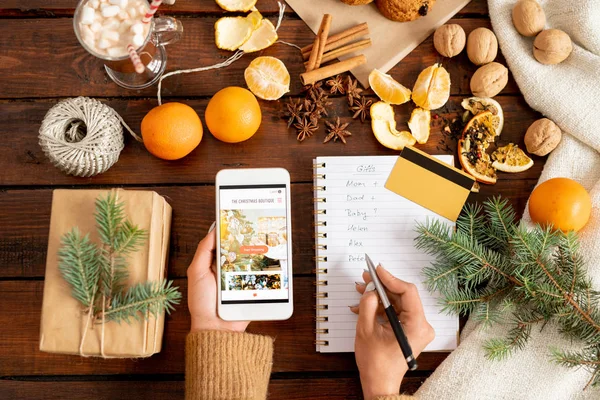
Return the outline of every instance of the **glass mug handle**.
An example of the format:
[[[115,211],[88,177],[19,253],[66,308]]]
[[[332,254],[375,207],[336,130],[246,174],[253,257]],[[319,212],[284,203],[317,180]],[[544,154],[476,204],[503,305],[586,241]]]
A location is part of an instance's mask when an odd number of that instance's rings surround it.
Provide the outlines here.
[[[183,33],[183,27],[180,21],[174,18],[170,17],[160,17],[154,19],[153,43],[158,46],[163,46],[174,43],[182,37]]]

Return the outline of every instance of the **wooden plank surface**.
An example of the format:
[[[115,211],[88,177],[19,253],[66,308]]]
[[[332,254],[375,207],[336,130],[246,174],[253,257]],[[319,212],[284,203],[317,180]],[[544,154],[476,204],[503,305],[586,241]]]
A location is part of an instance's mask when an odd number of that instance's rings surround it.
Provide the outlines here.
[[[154,400],[170,400],[183,398],[185,386],[180,376],[176,380],[165,381],[145,380],[111,381],[104,380],[96,381],[65,380],[55,381],[9,380],[0,380],[0,392],[4,398],[10,399],[62,400],[66,399],[75,400],[109,400],[139,398],[139,399],[150,398]],[[361,400],[362,396],[359,377],[354,377],[272,379],[269,386],[269,399],[304,400],[312,400],[318,398],[325,398],[329,400]],[[409,376],[402,381],[401,391],[405,394],[413,394],[418,388],[425,378]]]
[[[190,327],[190,318],[187,306],[187,279],[176,279],[175,284],[183,293],[182,302],[173,314],[167,318],[161,353],[146,359],[115,359],[85,358],[79,356],[44,353],[39,351],[39,326],[41,305],[43,293],[43,282],[35,280],[15,281],[0,281],[0,324],[3,328],[0,344],[0,377],[38,375],[61,375],[152,374],[184,374],[184,359],[185,339]],[[287,321],[250,323],[248,332],[268,335],[275,338],[275,344],[273,372],[325,372],[356,371],[354,353],[343,353],[323,354],[315,352],[315,322],[314,277],[300,277],[294,281],[294,316]],[[449,353],[425,353],[419,359],[419,370],[432,371]]]
[[[50,188],[37,190],[14,190],[0,191],[0,236],[0,278],[40,278],[44,277],[52,195]],[[174,210],[170,244],[169,273],[170,278],[182,278],[186,276],[186,270],[194,254],[197,244],[214,220],[214,186],[174,187],[159,186],[150,188],[167,198]],[[294,275],[304,275],[311,274],[314,267],[314,231],[312,225],[312,184],[293,184],[292,189],[292,220],[294,237],[293,246]],[[471,195],[471,201],[480,201],[491,196],[501,194],[509,199],[519,212],[525,208],[526,196],[522,195],[531,191],[537,179],[502,180],[495,186],[483,186],[480,194]]]
[[[0,98],[23,98],[93,96],[97,97],[132,96],[156,97],[156,86],[138,91],[132,91],[117,86],[107,77],[102,61],[88,54],[74,36],[72,18],[52,19],[4,19],[0,25],[0,46],[2,50],[0,68],[3,75],[3,83],[0,89]],[[177,75],[166,79],[163,83],[163,96],[176,97],[211,96],[225,86],[246,86],[242,72],[256,56],[265,55],[277,57],[286,64],[292,77],[290,95],[299,94],[302,88],[298,77],[303,70],[303,61],[299,51],[282,44],[277,44],[261,52],[247,55],[228,68],[187,75]],[[167,71],[211,65],[224,61],[232,52],[217,50],[214,40],[214,24],[217,16],[208,16],[203,18],[186,18],[184,22],[185,32],[182,40],[168,47],[168,62]],[[467,60],[466,52],[452,59],[443,58],[435,52],[431,36],[404,60],[391,70],[391,74],[402,83],[411,88],[420,72],[426,67],[440,61],[449,70],[452,80],[451,93],[463,95],[470,93],[469,79],[477,67]],[[290,19],[284,21],[278,33],[281,40],[303,46],[313,42],[315,36],[301,20]],[[474,29],[481,26],[490,27],[490,20],[480,19],[450,20],[463,26],[467,34]],[[518,90],[512,77],[502,94],[517,94]],[[498,61],[506,63],[500,55]]]
[[[19,0],[4,0],[0,5],[0,16],[6,16],[21,17],[25,16],[36,17],[49,17],[72,16],[77,2],[73,0],[30,0],[26,2]],[[162,5],[159,14],[187,15],[191,14],[208,13],[221,13],[225,15],[226,11],[221,9],[214,0],[201,0],[193,1],[179,0],[172,6]],[[473,0],[457,14],[460,16],[487,15],[488,9],[486,0]],[[278,0],[261,0],[257,2],[257,8],[264,14],[273,14],[279,11]],[[292,9],[288,6],[286,10],[286,15],[294,15]],[[360,11],[359,7],[356,11]]]
[[[286,101],[260,102],[262,111],[262,124],[257,134],[248,141],[233,145],[217,141],[206,128],[202,142],[192,153],[183,159],[174,162],[161,160],[151,155],[141,143],[135,142],[126,132],[126,145],[117,163],[105,173],[92,178],[79,178],[66,175],[51,165],[39,147],[37,132],[46,112],[56,101],[37,101],[33,102],[15,101],[2,104],[0,116],[0,133],[4,139],[0,143],[0,185],[16,186],[31,185],[96,185],[159,184],[163,183],[176,184],[213,184],[215,175],[220,169],[236,167],[282,167],[289,170],[293,182],[312,182],[312,160],[318,156],[367,155],[399,154],[380,145],[375,138],[368,122],[364,124],[350,118],[345,98],[335,98],[330,111],[330,117],[340,116],[343,121],[351,122],[349,129],[353,134],[344,146],[341,142],[322,144],[325,133],[324,119],[317,134],[301,143],[297,142],[293,129],[288,130],[285,121],[280,118]],[[522,97],[502,96],[497,98],[505,112],[505,124],[499,143],[504,144],[512,142],[522,145],[525,130],[540,115],[529,108]],[[128,100],[114,99],[105,102],[119,112],[128,124],[139,132],[139,124],[145,114],[157,104],[151,100]],[[461,97],[452,97],[443,109],[434,111],[441,117],[433,121],[432,134],[427,144],[417,146],[430,154],[439,154],[438,143],[444,138],[441,133],[442,117],[454,118],[463,112],[460,106]],[[500,180],[513,180],[538,178],[543,166],[543,158],[534,157],[535,165],[529,170],[519,174],[500,174]],[[408,130],[407,123],[413,107],[409,103],[395,107],[399,130]],[[203,121],[207,99],[183,101],[198,112]]]

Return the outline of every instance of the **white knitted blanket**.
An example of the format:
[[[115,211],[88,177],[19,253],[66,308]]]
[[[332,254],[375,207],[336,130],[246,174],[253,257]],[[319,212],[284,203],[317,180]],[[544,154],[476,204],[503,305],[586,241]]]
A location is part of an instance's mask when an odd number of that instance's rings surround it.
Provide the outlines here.
[[[556,28],[568,32],[574,43],[574,51],[562,64],[551,66],[540,65],[532,56],[533,39],[520,36],[512,26],[511,11],[516,0],[488,0],[491,21],[509,68],[526,100],[530,106],[555,122],[563,131],[563,138],[557,149],[550,155],[539,182],[555,177],[567,177],[577,180],[590,192],[593,204],[592,216],[588,224],[580,233],[583,254],[588,258],[588,270],[597,290],[600,287],[600,0],[539,0],[547,17],[546,28]],[[546,326],[543,331],[535,330],[525,350],[520,351],[504,361],[486,361],[482,345],[485,340],[506,334],[505,328],[498,326],[483,330],[470,320],[461,335],[461,344],[437,369],[417,393],[420,399],[553,399],[600,399],[600,389],[582,390],[591,376],[587,371],[568,369],[549,362],[549,345],[561,348],[580,348],[578,344],[563,339],[554,326]]]

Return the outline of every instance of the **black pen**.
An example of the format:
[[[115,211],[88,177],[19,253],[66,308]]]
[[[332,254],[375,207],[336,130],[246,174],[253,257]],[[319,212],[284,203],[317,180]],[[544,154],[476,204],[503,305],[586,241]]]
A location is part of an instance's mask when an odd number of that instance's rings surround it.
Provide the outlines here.
[[[411,348],[397,315],[396,311],[390,302],[385,291],[385,288],[379,279],[376,270],[375,265],[367,254],[365,254],[366,261],[371,277],[390,323],[392,329],[400,346],[400,347],[408,365],[409,370],[417,370],[417,364]]]

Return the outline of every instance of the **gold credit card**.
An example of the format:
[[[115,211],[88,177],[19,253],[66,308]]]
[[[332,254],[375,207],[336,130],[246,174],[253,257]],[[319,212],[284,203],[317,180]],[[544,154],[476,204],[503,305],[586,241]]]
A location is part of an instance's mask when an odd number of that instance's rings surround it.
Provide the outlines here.
[[[447,164],[413,147],[406,146],[400,155],[385,185],[387,189],[420,205],[452,221],[456,221],[476,180],[462,171]]]

